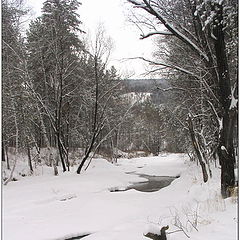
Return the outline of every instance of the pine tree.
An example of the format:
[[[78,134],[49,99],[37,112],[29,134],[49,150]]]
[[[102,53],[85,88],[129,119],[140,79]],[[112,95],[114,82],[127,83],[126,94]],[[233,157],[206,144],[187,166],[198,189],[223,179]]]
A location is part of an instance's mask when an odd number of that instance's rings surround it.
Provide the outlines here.
[[[4,151],[6,155],[6,159],[8,160],[8,153],[7,148],[12,146],[15,150],[15,155],[17,156],[20,147],[25,147],[27,135],[24,128],[23,117],[22,113],[23,109],[22,101],[25,96],[24,87],[25,76],[24,69],[24,63],[25,51],[23,39],[21,35],[21,19],[28,11],[24,10],[21,2],[3,1],[2,4],[2,120],[3,118],[2,127],[2,142]],[[16,163],[16,157],[14,163],[9,179],[5,183],[7,184],[11,179]],[[7,168],[10,168],[10,163],[7,161]]]
[[[45,112],[47,116],[44,120],[46,126],[52,126],[47,130],[49,139],[54,139],[51,144],[56,144],[58,148],[63,170],[66,171],[66,163],[69,171],[68,153],[69,131],[69,116],[70,112],[69,104],[72,100],[71,93],[78,89],[81,82],[79,71],[79,64],[81,53],[83,49],[83,45],[79,37],[79,33],[83,33],[79,27],[81,23],[79,16],[76,12],[80,4],[77,0],[70,0],[66,1],[56,0],[48,0],[44,2],[42,10],[42,16],[31,23],[27,36],[28,38],[28,49],[29,55],[28,60],[28,64],[33,90],[39,97],[38,101],[40,109]]]

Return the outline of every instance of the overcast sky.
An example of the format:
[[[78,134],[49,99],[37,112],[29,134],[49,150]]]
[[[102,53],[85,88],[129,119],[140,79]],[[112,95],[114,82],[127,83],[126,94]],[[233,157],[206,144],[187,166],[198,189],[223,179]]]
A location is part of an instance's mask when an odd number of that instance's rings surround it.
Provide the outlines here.
[[[143,77],[139,75],[145,72],[145,65],[139,60],[122,61],[123,59],[141,56],[150,57],[153,47],[153,43],[151,39],[140,40],[139,38],[140,34],[139,30],[134,26],[128,22],[127,18],[129,5],[125,0],[81,0],[82,4],[79,9],[79,13],[83,24],[83,29],[89,34],[93,36],[99,23],[103,24],[106,30],[107,35],[111,36],[114,42],[114,48],[110,60],[109,65],[114,65],[118,69],[121,74],[126,75],[132,75],[131,78]],[[33,8],[34,16],[36,17],[40,15],[42,6],[43,0],[26,0],[26,3]],[[135,75],[131,74],[135,73]]]

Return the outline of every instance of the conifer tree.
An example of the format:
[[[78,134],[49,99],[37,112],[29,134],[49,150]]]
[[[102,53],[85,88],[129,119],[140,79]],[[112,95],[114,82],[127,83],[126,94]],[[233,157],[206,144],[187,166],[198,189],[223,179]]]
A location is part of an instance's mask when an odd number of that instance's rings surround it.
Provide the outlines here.
[[[57,145],[63,169],[66,172],[66,163],[69,171],[68,152],[69,132],[69,107],[72,100],[71,96],[74,91],[79,88],[81,81],[78,67],[83,45],[79,38],[79,33],[82,33],[80,26],[79,14],[76,12],[80,4],[77,0],[48,0],[43,3],[42,15],[31,23],[28,33],[28,50],[29,54],[28,61],[31,83],[34,91],[39,97],[38,101],[40,108],[47,116],[44,121],[46,126],[50,125],[52,127],[48,131],[48,135],[49,139],[53,139],[52,144]]]

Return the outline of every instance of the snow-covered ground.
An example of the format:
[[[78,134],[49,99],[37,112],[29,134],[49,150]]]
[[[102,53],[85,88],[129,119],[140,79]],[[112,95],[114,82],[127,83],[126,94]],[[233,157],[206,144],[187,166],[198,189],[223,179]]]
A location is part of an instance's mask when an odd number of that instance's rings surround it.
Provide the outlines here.
[[[166,154],[155,157],[147,157],[131,159],[121,159],[116,166],[102,159],[94,159],[88,170],[79,176],[74,171],[54,176],[47,171],[41,171],[48,174],[31,177],[25,177],[15,182],[10,182],[7,186],[3,186],[3,228],[3,240],[59,240],[90,233],[92,233],[83,240],[129,240],[146,239],[143,234],[149,230],[158,231],[163,226],[169,225],[167,238],[173,240],[191,239],[198,240],[237,240],[237,208],[236,199],[232,198],[222,200],[220,195],[219,173],[215,168],[213,177],[207,184],[202,183],[200,168],[195,165],[190,165],[185,155],[179,154]],[[131,183],[146,180],[135,174],[129,174],[129,172],[141,173],[159,176],[180,176],[167,187],[155,192],[141,192],[134,190],[115,192],[109,192],[113,188],[125,188]]]

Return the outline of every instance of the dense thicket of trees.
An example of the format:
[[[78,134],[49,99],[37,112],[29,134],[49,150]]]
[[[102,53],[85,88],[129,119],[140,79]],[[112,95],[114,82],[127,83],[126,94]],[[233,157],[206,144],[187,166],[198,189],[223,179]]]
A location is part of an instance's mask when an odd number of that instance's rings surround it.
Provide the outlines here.
[[[76,13],[80,3],[75,0],[64,1],[60,0],[46,0],[43,4],[42,15],[31,22],[24,39],[20,33],[22,29],[20,22],[21,17],[26,13],[19,4],[20,1],[3,1],[2,15],[3,29],[3,148],[3,157],[7,156],[7,148],[11,147],[25,149],[29,156],[29,165],[32,171],[31,155],[36,152],[38,156],[42,148],[46,148],[44,160],[45,164],[56,167],[60,159],[63,171],[69,170],[69,151],[74,148],[85,148],[82,165],[92,152],[96,152],[104,141],[111,138],[113,130],[119,123],[128,107],[126,101],[118,96],[121,88],[115,67],[108,69],[107,64],[108,57],[111,51],[110,40],[101,27],[91,48],[86,46],[91,44],[89,39],[86,45],[81,28],[80,16]],[[54,159],[53,153],[57,147],[59,159]],[[121,105],[121,111],[116,107]]]
[[[142,124],[146,124],[146,119],[143,123],[139,117],[141,106],[137,106],[139,101],[133,103],[123,96],[127,91],[121,82],[115,67],[108,68],[108,59],[112,49],[111,39],[106,35],[103,26],[99,26],[93,41],[84,37],[84,33],[81,28],[81,22],[77,10],[80,4],[77,0],[64,1],[60,0],[46,0],[43,4],[41,16],[31,21],[25,35],[21,34],[23,30],[21,20],[27,13],[19,0],[15,1],[3,1],[3,14],[2,18],[3,26],[3,136],[3,160],[8,160],[8,153],[9,147],[16,150],[16,156],[18,151],[27,153],[30,173],[34,171],[33,164],[40,162],[54,168],[54,172],[58,175],[56,166],[61,165],[63,171],[69,170],[72,160],[70,156],[74,149],[79,149],[82,153],[79,167],[77,172],[80,173],[87,160],[94,154],[98,152],[113,160],[117,157],[116,149],[129,150],[136,150],[140,149],[149,151],[156,140],[151,140],[153,134],[157,139],[158,131],[152,129],[145,141],[145,146],[141,147],[142,143],[131,144],[136,138],[137,128]],[[8,168],[14,171],[14,167],[7,161]],[[122,133],[129,129],[128,136]],[[139,118],[140,123],[134,120]],[[156,153],[156,149],[150,151]]]

